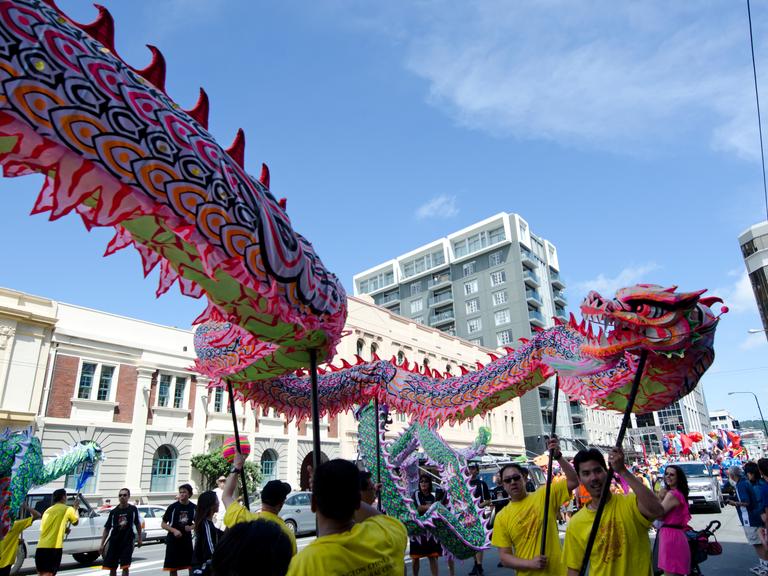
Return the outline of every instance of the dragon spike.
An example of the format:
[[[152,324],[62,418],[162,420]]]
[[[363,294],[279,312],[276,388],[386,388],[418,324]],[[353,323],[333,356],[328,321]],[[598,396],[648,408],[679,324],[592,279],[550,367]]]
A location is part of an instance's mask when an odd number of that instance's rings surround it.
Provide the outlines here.
[[[707,297],[703,298],[700,298],[699,302],[704,305],[708,307],[712,307],[713,304],[718,303],[724,303],[724,302],[721,298],[717,297]]]
[[[288,211],[287,210],[287,198],[284,197],[279,199],[278,204],[283,211],[284,212]]]
[[[523,345],[527,344],[529,341],[529,339],[524,337],[519,338],[519,340]]]
[[[664,291],[669,293],[673,293],[677,290],[678,286],[676,285],[671,286],[671,287],[664,289]]]
[[[576,319],[573,313],[571,311],[568,325],[572,328],[577,328],[577,324]]]
[[[146,68],[140,70],[134,69],[135,72],[147,80],[160,90],[165,93],[166,62],[164,57],[158,48],[152,45],[147,45],[152,54],[152,60]]]
[[[237,133],[230,147],[226,149],[226,153],[231,157],[240,168],[244,168],[245,138],[244,130],[238,129]]]
[[[262,162],[262,167],[260,176],[259,181],[265,188],[270,189],[270,173],[268,165]]]
[[[94,4],[98,11],[97,19],[88,24],[73,23],[78,27],[100,43],[114,54],[116,54],[115,45],[115,27],[114,20],[108,9],[101,5]]]
[[[207,130],[209,121],[209,99],[204,89],[200,87],[198,100],[193,108],[185,111],[185,112]]]
[[[484,365],[478,361],[476,361],[476,366],[478,370],[480,370],[484,368]]]
[[[317,369],[318,374],[320,375],[324,375],[327,373],[326,369],[323,368],[318,366]]]
[[[542,328],[538,326],[532,325],[531,327],[534,333],[535,332],[537,333],[542,332],[546,331]]]
[[[505,352],[508,354],[514,353],[515,349],[511,347],[504,347]]]
[[[351,368],[353,366],[345,359],[343,359],[341,360],[342,364],[342,368],[345,369]]]
[[[360,365],[365,363],[365,361],[362,357],[357,354],[355,354],[356,361],[356,365]]]
[[[562,326],[565,324],[563,320],[560,317],[554,316],[552,318],[554,322],[555,326]]]
[[[393,355],[390,360],[391,363],[396,366],[398,365],[397,360],[395,355]]]
[[[375,350],[372,354],[372,360],[375,361],[379,361],[382,359],[376,354]]]
[[[488,353],[489,358],[490,356],[491,362],[494,362],[498,360],[499,358],[498,356],[492,353]]]

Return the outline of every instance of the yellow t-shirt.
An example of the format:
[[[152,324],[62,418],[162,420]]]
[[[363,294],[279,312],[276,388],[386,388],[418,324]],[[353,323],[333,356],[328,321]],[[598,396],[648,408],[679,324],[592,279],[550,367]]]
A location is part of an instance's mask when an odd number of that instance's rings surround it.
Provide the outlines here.
[[[72,507],[62,503],[58,503],[49,507],[42,516],[40,537],[37,548],[63,548],[63,543],[67,520],[75,526],[79,521],[79,517],[77,512]]]
[[[0,568],[4,568],[11,565],[15,562],[19,543],[19,538],[23,530],[29,527],[33,521],[32,517],[14,521],[9,531],[0,543]]]
[[[279,525],[284,532],[288,536],[291,543],[292,551],[292,555],[296,555],[297,547],[295,536],[285,523],[282,518],[270,512],[264,511],[257,513],[252,513],[243,506],[237,502],[233,502],[226,510],[224,518],[224,523],[227,528],[231,527],[238,523],[252,521],[262,519],[273,522]]]
[[[612,495],[605,508],[592,552],[589,572],[590,576],[620,576],[624,575],[643,576],[651,574],[651,552],[648,531],[652,522],[643,516],[638,509],[636,495],[632,493],[625,495]],[[572,517],[566,532],[564,551],[564,557],[567,568],[579,571],[596,512],[585,506]]]
[[[523,500],[517,502],[511,501],[497,514],[494,523],[492,538],[492,544],[499,548],[512,548],[516,557],[527,559],[531,559],[540,554],[541,532],[543,524],[543,512],[546,495],[545,486],[535,492],[526,496]],[[549,517],[547,526],[546,555],[548,560],[546,569],[533,571],[525,570],[517,570],[518,576],[560,576],[564,571],[561,560],[561,549],[557,526],[557,513],[561,505],[571,499],[566,480],[552,482]]]
[[[348,532],[323,536],[315,540],[292,559],[287,576],[404,576],[404,558],[407,541],[407,532],[405,526],[396,519],[383,515],[377,515],[355,525]]]

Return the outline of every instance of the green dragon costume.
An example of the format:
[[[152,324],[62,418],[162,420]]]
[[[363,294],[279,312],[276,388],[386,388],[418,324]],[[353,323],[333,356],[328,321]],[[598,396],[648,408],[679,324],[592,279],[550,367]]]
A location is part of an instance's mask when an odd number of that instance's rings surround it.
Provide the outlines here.
[[[31,488],[49,483],[63,476],[74,473],[79,465],[85,462],[94,462],[101,458],[101,449],[94,441],[76,445],[66,452],[46,462],[43,461],[41,444],[39,439],[33,435],[31,429],[18,432],[7,430],[0,436],[0,539],[7,533],[10,526],[19,516],[20,508]]]

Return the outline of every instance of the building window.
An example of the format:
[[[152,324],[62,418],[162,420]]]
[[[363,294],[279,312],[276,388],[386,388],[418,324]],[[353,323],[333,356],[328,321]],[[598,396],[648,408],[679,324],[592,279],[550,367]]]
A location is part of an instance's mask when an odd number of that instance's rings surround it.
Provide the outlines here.
[[[477,279],[474,279],[465,283],[464,284],[464,295],[470,295],[478,292],[478,283]]]
[[[405,358],[405,356],[402,350],[397,352],[397,363],[398,365],[402,365]]]
[[[397,421],[403,423],[407,422],[406,421],[406,414],[403,412],[397,412]]]
[[[482,337],[477,337],[479,338],[474,338],[469,340],[470,343],[479,346],[483,346],[483,341]]]
[[[521,238],[521,239],[524,238],[527,232],[527,225],[523,221],[519,221],[519,230]]]
[[[488,231],[488,244],[491,245],[497,244],[505,240],[504,230],[503,226],[492,230]]]
[[[218,413],[223,412],[224,404],[224,392],[222,388],[216,388],[214,392],[214,411]]]
[[[473,261],[463,265],[462,271],[463,273],[463,277],[467,277],[470,276],[475,273],[476,270],[475,261]]]
[[[505,282],[506,282],[506,273],[503,269],[499,271],[495,271],[490,274],[490,278],[491,286],[497,286]]]
[[[361,356],[365,346],[365,341],[362,339],[358,339],[356,343],[356,355]]]
[[[386,286],[388,286],[394,283],[394,274],[392,270],[382,272],[370,278],[359,281],[359,292],[362,294],[366,294],[377,290]]]
[[[153,456],[151,472],[150,492],[173,492],[176,488],[176,470],[177,458],[174,448],[168,445],[163,445],[158,448]]]
[[[419,299],[420,300],[411,301],[410,304],[410,313],[413,314],[421,312],[423,309],[423,300]]]
[[[422,315],[417,315],[419,316],[415,316],[411,319],[416,323],[421,324],[424,324],[424,320]]]
[[[481,331],[482,327],[481,318],[474,318],[467,321],[467,330],[469,334],[477,333],[477,332]]]
[[[185,400],[186,378],[178,376],[174,378],[171,374],[160,374],[157,402],[157,407],[167,407],[171,406],[171,397],[173,408],[185,408]]]
[[[497,291],[492,294],[493,305],[498,306],[507,303],[508,299],[506,291],[502,290],[503,291]]]
[[[479,304],[479,298],[473,298],[465,302],[466,312],[468,314],[479,312],[480,309]]]
[[[496,327],[510,322],[510,313],[509,309],[504,309],[494,312],[494,320]]]
[[[501,265],[503,262],[503,253],[501,250],[494,252],[489,255],[489,266],[491,267]]]
[[[372,343],[370,347],[370,352],[371,360],[375,359],[377,353],[378,347],[376,343]]]
[[[278,479],[278,455],[276,451],[272,449],[267,449],[262,453],[261,460],[262,484],[263,485],[269,481]]]
[[[66,475],[64,487],[68,490],[75,491],[78,489],[78,484],[82,475],[88,466],[93,466],[93,474],[86,480],[85,485],[81,487],[80,492],[84,494],[93,494],[97,492],[97,482],[99,474],[100,461],[96,461],[92,463],[84,462],[80,463],[72,473]],[[80,445],[89,443],[91,441],[80,441]]]
[[[115,371],[115,366],[104,365],[88,362],[83,362],[81,368],[77,398],[82,399],[92,399],[106,401],[110,399],[111,387]],[[97,386],[93,386],[98,374]]]
[[[452,373],[452,368],[451,364],[446,364],[446,366],[445,370],[447,374],[451,375]]]
[[[173,404],[174,408],[184,408],[184,394],[186,387],[186,378],[176,377],[176,384],[174,394],[174,402]]]
[[[513,334],[511,330],[504,330],[497,333],[497,346],[506,346],[512,343],[513,339]]]

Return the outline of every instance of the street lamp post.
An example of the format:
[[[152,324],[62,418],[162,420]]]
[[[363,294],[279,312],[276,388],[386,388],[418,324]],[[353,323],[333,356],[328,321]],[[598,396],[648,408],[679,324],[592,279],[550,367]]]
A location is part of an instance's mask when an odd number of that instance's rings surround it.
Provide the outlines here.
[[[754,392],[746,391],[735,391],[733,392],[729,392],[728,395],[739,394],[751,394],[754,398],[757,405],[761,420],[767,440],[768,440],[768,427],[766,424],[757,396]]]

